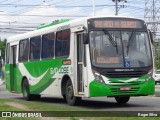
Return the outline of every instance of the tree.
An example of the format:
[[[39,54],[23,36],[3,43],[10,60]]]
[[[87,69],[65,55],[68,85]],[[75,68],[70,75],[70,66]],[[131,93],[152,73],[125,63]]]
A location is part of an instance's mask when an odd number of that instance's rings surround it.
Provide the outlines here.
[[[0,39],[0,44],[1,56],[4,61],[5,57],[5,54],[6,42],[8,40],[4,39],[5,40]]]

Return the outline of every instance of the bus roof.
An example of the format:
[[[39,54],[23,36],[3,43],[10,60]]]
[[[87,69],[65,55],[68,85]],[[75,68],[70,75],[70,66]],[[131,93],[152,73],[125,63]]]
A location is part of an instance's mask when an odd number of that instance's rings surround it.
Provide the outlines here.
[[[70,28],[78,26],[83,26],[81,25],[86,26],[87,24],[87,22],[85,22],[89,19],[98,18],[127,18],[141,20],[143,19],[139,19],[131,17],[117,16],[94,16],[92,17],[85,17],[77,19],[71,20],[64,22],[63,22],[59,24],[54,25],[54,26],[45,27],[41,29],[36,29],[33,31],[32,31],[25,33],[10,37],[7,39],[7,42],[13,42],[21,40],[32,37],[41,35],[56,31],[57,28],[62,26],[69,25],[70,25]]]

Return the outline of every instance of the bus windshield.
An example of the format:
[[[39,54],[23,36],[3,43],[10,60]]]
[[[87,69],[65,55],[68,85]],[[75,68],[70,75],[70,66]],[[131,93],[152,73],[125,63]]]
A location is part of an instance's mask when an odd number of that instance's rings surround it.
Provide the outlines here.
[[[134,67],[147,67],[151,65],[152,65],[151,52],[150,43],[149,41],[147,32],[137,31],[133,30],[127,31],[110,30],[102,29],[103,30],[98,30],[90,31],[90,44],[91,56],[92,64],[97,67],[108,68],[122,68],[127,67],[125,68]]]

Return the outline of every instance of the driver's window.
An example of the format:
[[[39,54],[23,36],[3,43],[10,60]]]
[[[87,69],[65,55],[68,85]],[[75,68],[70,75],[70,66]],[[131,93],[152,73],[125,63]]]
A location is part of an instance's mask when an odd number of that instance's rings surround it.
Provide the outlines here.
[[[136,47],[137,51],[141,52],[146,54],[147,50],[146,49],[146,42],[145,44],[146,38],[146,34],[142,33],[138,33],[137,31],[136,36]]]

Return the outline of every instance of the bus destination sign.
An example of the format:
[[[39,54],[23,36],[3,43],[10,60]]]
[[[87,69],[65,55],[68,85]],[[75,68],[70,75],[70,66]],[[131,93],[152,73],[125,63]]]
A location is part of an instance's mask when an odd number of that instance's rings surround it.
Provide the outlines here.
[[[91,22],[93,27],[96,28],[143,28],[144,26],[144,22],[138,20],[126,19],[96,19],[92,21],[91,19]]]

